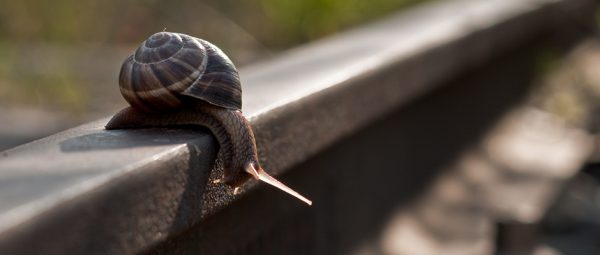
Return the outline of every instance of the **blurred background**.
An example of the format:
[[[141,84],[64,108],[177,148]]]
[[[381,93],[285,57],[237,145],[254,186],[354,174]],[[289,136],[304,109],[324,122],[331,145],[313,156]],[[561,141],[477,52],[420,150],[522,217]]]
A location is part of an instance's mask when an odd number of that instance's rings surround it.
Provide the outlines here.
[[[211,41],[225,51],[238,67],[266,58],[286,49],[360,24],[423,1],[419,0],[311,0],[297,1],[261,0],[239,1],[230,0],[132,1],[88,1],[66,0],[47,1],[31,0],[16,1],[0,0],[0,151],[88,121],[108,116],[126,105],[117,88],[117,81],[120,65],[127,55],[151,34],[163,30],[181,32]]]
[[[425,0],[261,0],[238,1],[230,0],[130,1],[22,0],[18,1],[0,0],[0,151],[37,139],[80,124],[111,115],[127,105],[119,93],[117,82],[118,74],[123,59],[152,33],[164,30],[184,33],[211,41],[225,51],[237,66],[242,67],[276,55],[285,50],[377,19],[427,1]],[[588,31],[591,36],[571,50],[540,49],[535,59],[536,76],[530,100],[538,109],[554,114],[571,127],[589,130],[591,135],[597,131],[600,93],[600,45],[595,31]],[[508,247],[531,241],[545,243],[534,254],[600,254],[600,159],[584,166],[574,178],[568,182],[542,222],[535,226],[537,241],[527,240],[531,229],[526,226],[513,226],[509,223],[499,226],[498,243]],[[575,21],[570,29],[583,29]]]

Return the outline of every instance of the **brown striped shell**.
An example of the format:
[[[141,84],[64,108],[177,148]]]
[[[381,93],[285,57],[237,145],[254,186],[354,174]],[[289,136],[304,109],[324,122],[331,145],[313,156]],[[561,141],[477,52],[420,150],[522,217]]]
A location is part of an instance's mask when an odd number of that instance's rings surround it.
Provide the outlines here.
[[[214,105],[230,109],[240,110],[242,105],[240,80],[236,68],[226,55],[217,47],[201,39],[178,33],[164,32],[159,32],[150,37],[130,56],[124,62],[120,72],[119,83],[121,92],[125,99],[135,108],[145,111],[168,111],[179,107],[191,98],[197,98]]]

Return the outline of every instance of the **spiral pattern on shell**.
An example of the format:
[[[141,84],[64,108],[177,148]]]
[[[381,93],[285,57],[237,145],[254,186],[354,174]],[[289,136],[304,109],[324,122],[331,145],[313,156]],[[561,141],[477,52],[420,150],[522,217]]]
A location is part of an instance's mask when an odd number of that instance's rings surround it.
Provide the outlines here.
[[[201,39],[178,33],[160,32],[153,35],[145,41],[141,45],[134,53],[126,59],[122,66],[119,77],[119,84],[122,95],[133,107],[143,111],[153,112],[177,109],[187,102],[193,102],[192,98],[199,99],[214,105],[230,109],[240,110],[242,105],[240,80],[236,68],[226,55],[217,47]]]

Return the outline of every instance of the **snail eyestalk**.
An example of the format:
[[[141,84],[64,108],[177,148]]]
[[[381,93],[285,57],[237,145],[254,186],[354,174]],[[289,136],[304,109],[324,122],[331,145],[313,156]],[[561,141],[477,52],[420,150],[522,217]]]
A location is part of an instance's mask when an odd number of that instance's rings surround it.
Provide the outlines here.
[[[287,186],[268,174],[268,173],[261,168],[256,169],[252,163],[250,163],[245,167],[246,172],[252,175],[256,179],[273,186],[299,199],[309,205],[312,205],[312,201],[306,198]]]

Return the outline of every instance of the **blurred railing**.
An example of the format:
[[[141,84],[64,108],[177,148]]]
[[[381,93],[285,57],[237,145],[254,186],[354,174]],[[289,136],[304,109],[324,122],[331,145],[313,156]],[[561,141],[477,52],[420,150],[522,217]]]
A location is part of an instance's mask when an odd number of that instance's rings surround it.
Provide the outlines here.
[[[534,222],[539,220],[555,191],[553,185],[568,178],[584,162],[590,146],[584,133],[565,129],[558,153],[553,146],[538,146],[543,139],[553,140],[557,134],[551,132],[531,140],[516,123],[533,119],[553,119],[527,107],[526,98],[536,71],[534,57],[545,48],[562,49],[586,34],[593,21],[594,3],[590,0],[451,0],[428,4],[372,24],[297,48],[272,59],[241,70],[244,93],[244,110],[255,130],[264,167],[315,202],[310,208],[275,189],[252,183],[237,197],[227,187],[210,182],[222,175],[222,169],[213,165],[217,154],[217,145],[213,137],[203,130],[160,129],[107,131],[103,128],[108,118],[74,128],[1,153],[0,158],[0,254],[112,254],[135,253],[270,254],[328,254],[358,252],[382,253],[403,242],[384,236],[404,227],[390,229],[397,223],[394,215],[414,215],[421,224],[453,229],[427,217],[427,211],[402,210],[430,186],[436,187],[436,177],[473,168],[471,162],[486,169],[538,169],[548,166],[540,158],[555,158],[548,167],[562,173],[536,185],[540,189],[524,191],[523,201],[512,203],[493,202],[497,208],[482,210],[477,223],[462,222],[477,238],[456,254],[483,254],[494,248],[494,224],[500,222]],[[407,243],[406,254],[430,254],[423,251],[425,243]],[[532,154],[515,153],[520,148]],[[435,236],[445,234],[428,229]]]

